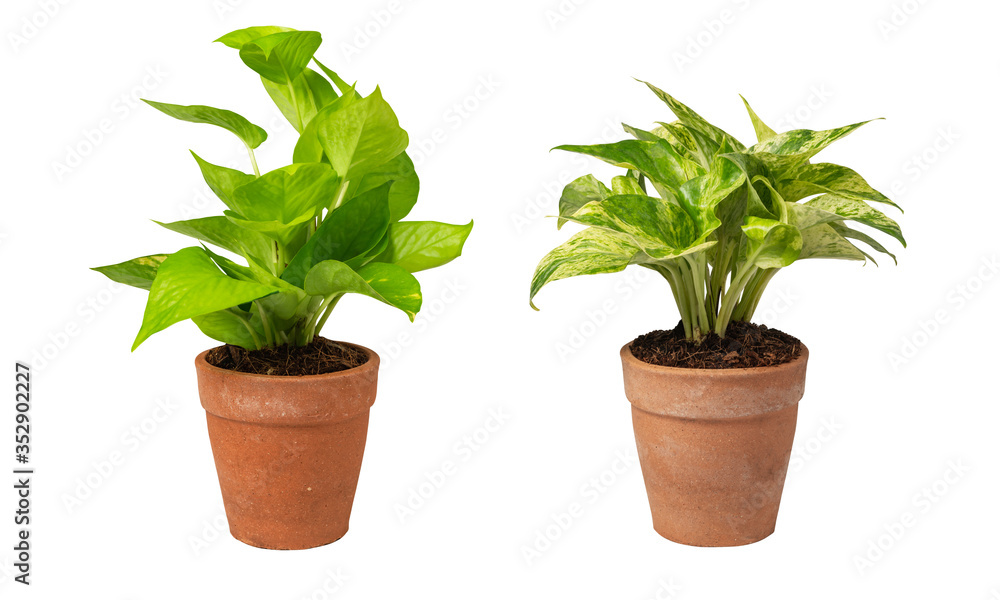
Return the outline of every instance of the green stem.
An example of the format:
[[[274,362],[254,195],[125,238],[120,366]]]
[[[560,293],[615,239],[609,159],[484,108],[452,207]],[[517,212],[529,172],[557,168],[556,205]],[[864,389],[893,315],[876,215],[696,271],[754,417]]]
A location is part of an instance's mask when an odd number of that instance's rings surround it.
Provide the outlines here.
[[[256,177],[260,178],[260,173],[255,157],[254,151],[249,145],[245,145],[249,155],[254,173]]]
[[[691,339],[694,337],[694,327],[690,303],[690,297],[688,296],[686,283],[682,275],[681,268],[671,262],[662,265],[663,273],[671,282],[681,319],[685,333],[685,337]]]
[[[336,209],[340,207],[344,200],[350,182],[347,179],[341,182],[335,195],[334,201],[330,206],[329,210],[331,211]]]
[[[724,337],[734,309],[741,296],[743,291],[750,279],[758,269],[752,265],[753,256],[748,261],[741,266],[728,289],[723,297],[718,319],[715,327],[715,331],[720,337]]]
[[[693,301],[698,312],[698,324],[695,334],[696,341],[700,341],[703,334],[711,331],[705,297],[707,292],[705,282],[705,265],[707,258],[703,253],[696,257],[685,255],[684,258],[687,263],[691,279],[691,290],[693,297]]]
[[[331,297],[330,300],[325,302],[326,306],[325,309],[321,306],[322,315],[310,332],[310,340],[320,333],[327,321],[339,300],[343,295],[339,294]]]
[[[744,321],[750,321],[756,310],[767,286],[776,274],[779,269],[767,269],[758,273],[748,286],[744,293],[740,303],[734,313],[734,319]]]
[[[254,350],[257,350],[261,348],[260,339],[248,320],[240,313],[233,309],[229,309],[229,312],[236,316],[245,327],[249,333],[254,343]]]
[[[265,333],[267,343],[268,347],[274,345],[274,337],[265,311],[259,302],[254,301],[254,304],[258,310],[258,313],[261,319],[263,329]]]

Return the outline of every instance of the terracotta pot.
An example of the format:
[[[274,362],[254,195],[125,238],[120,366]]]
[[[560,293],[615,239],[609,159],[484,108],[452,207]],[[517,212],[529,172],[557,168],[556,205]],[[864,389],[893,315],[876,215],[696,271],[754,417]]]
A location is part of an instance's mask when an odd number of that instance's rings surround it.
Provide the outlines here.
[[[272,549],[305,549],[332,543],[347,532],[366,441],[370,406],[375,401],[379,358],[374,351],[348,343],[369,355],[366,364],[346,371],[312,376],[271,376],[242,373],[212,366],[206,360],[207,350],[196,358],[200,399],[207,413],[208,428],[231,535],[249,545]]]
[[[808,351],[803,345],[799,358],[775,367],[714,370],[673,368],[651,365],[633,357],[629,343],[621,349],[626,395],[631,403],[636,444],[656,532],[672,541],[695,546],[736,546],[758,542],[773,533],[795,432],[798,402],[803,395]]]

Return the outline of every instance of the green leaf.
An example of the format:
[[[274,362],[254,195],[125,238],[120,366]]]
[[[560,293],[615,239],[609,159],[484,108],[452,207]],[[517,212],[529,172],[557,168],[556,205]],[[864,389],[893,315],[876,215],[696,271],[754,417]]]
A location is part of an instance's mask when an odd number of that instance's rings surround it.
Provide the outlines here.
[[[779,134],[752,147],[750,152],[757,153],[770,153],[782,156],[793,156],[800,161],[804,162],[834,142],[848,135],[870,121],[865,121],[825,131],[816,131],[804,129],[794,130]]]
[[[343,95],[355,96],[356,94],[354,85],[349,85],[335,72],[331,70],[324,65],[317,59],[313,56],[313,60],[320,68],[334,83]]]
[[[825,193],[834,193],[840,196],[865,201],[882,203],[900,207],[881,193],[873,189],[858,173],[844,166],[826,163],[805,164],[790,172],[778,184],[784,198],[791,203],[813,195]]]
[[[906,243],[899,226],[896,222],[879,211],[869,206],[864,201],[833,194],[827,194],[808,202],[804,205],[838,214],[846,219],[851,220],[867,225],[894,237],[905,247]]]
[[[251,316],[243,312],[244,317],[239,316],[231,310],[222,310],[206,314],[192,317],[193,321],[204,334],[218,341],[251,350],[257,349],[257,344],[249,331]],[[259,340],[264,340],[264,335],[262,331],[254,330]]]
[[[263,37],[277,33],[295,31],[294,29],[277,26],[256,26],[233,31],[215,40],[215,42],[220,42],[231,48],[238,50],[248,43]]]
[[[255,230],[286,244],[298,233],[297,227],[320,215],[322,211],[335,197],[341,179],[328,165],[320,163],[297,164],[270,172],[235,190],[232,198],[235,210],[226,212],[230,220],[242,227]]]
[[[239,54],[244,63],[263,77],[278,84],[287,84],[293,81],[306,67],[321,44],[322,38],[318,32],[310,31],[284,31],[257,38],[241,46]]]
[[[330,162],[325,156],[317,131],[319,123],[324,121],[329,115],[342,110],[359,99],[354,93],[342,95],[323,107],[309,122],[301,133],[293,151],[293,161],[297,163]]]
[[[204,218],[168,223],[153,221],[165,228],[194,238],[244,256],[248,255],[263,260],[272,259],[274,244],[270,239],[260,233],[237,226],[224,216],[213,216]]]
[[[202,248],[222,271],[228,276],[241,281],[264,283],[258,280],[251,268],[241,265],[213,251],[204,245]]]
[[[699,133],[712,140],[717,145],[721,145],[724,141],[737,151],[745,150],[745,146],[734,137],[707,121],[691,109],[662,90],[651,84],[640,80],[662,101],[667,104],[676,117],[691,131]]]
[[[803,237],[797,228],[774,220],[751,217],[747,217],[745,224],[742,228],[748,239],[748,261],[760,268],[765,269],[786,267],[799,258],[803,248]]]
[[[330,83],[319,74],[307,68],[289,84],[279,84],[262,77],[262,83],[272,100],[292,126],[300,133],[322,108],[336,100],[337,96]]]
[[[352,197],[379,187],[388,182],[392,182],[388,195],[388,202],[390,213],[390,222],[396,222],[402,220],[410,211],[417,201],[419,190],[419,180],[411,160],[405,152],[380,166],[370,171],[358,180],[352,181],[346,196]]]
[[[638,256],[643,255],[642,251],[625,236],[597,228],[589,228],[572,236],[568,241],[548,253],[540,262],[536,268],[531,285],[529,301],[532,308],[539,310],[532,301],[538,292],[548,283],[575,276],[621,272]]]
[[[412,321],[419,310],[421,303],[421,297],[419,283],[409,272],[399,266],[380,263],[370,263],[356,272],[341,261],[327,260],[319,263],[310,269],[305,279],[304,288],[307,294],[327,297],[349,293],[363,294],[404,311]]]
[[[426,221],[396,222],[389,226],[387,247],[374,261],[395,264],[412,273],[441,266],[460,256],[465,242],[474,226],[472,221],[465,225],[453,225],[444,223]]]
[[[364,254],[374,247],[386,233],[389,222],[388,193],[391,184],[384,185],[360,195],[327,214],[313,235],[293,258],[281,275],[282,279],[301,288],[308,272],[318,263],[330,260],[344,262]]]
[[[159,267],[168,256],[164,253],[137,258],[113,265],[91,268],[93,270],[101,273],[113,281],[149,291]]]
[[[833,227],[834,223],[820,224],[801,231],[802,241],[802,249],[799,259],[819,258],[853,260],[865,260],[865,255],[836,231]]]
[[[572,216],[579,208],[591,202],[598,202],[612,195],[611,191],[605,185],[592,175],[585,175],[571,182],[565,186],[559,201],[559,211],[560,217],[557,223],[557,230],[565,224],[567,216]]]
[[[698,242],[699,233],[694,222],[680,205],[644,195],[621,195],[610,197],[600,202],[588,203],[567,219],[571,221],[623,234],[652,258],[662,259],[677,256]]]
[[[317,122],[316,134],[326,156],[333,168],[347,180],[353,180],[388,162],[403,152],[409,143],[407,133],[400,127],[395,114],[383,98],[380,89],[376,89],[371,95],[330,112],[324,110],[313,119]]]
[[[174,118],[188,122],[214,125],[234,133],[249,149],[255,149],[268,138],[265,130],[251,123],[246,119],[235,112],[202,105],[194,105],[186,106],[156,102],[150,100],[142,99],[147,104]]]
[[[769,140],[777,135],[775,131],[763,122],[749,104],[745,98],[741,94],[741,97],[752,122],[758,142],[763,142]]]
[[[595,157],[615,166],[640,171],[654,183],[667,187],[673,194],[688,179],[685,163],[691,162],[680,156],[670,144],[663,140],[653,142],[636,140],[624,140],[616,143],[592,145],[561,145],[553,149],[579,153]]]
[[[221,272],[205,250],[199,247],[184,248],[169,256],[160,266],[151,288],[143,319],[142,326],[133,345],[133,350],[152,335],[180,321],[247,303],[274,292],[277,288],[256,283],[236,280]]]
[[[241,171],[220,166],[205,161],[192,151],[191,153],[197,162],[207,185],[228,208],[234,209],[232,195],[236,188],[256,180],[255,176],[245,173]]]

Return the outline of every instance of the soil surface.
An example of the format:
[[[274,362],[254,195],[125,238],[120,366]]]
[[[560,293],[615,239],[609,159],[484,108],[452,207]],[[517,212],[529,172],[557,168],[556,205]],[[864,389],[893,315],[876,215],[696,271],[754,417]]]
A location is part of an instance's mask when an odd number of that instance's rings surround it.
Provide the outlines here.
[[[773,366],[789,362],[799,356],[802,344],[798,339],[778,330],[746,322],[731,322],[724,339],[712,332],[698,344],[685,338],[683,326],[681,322],[672,330],[657,330],[640,336],[633,341],[631,347],[633,356],[644,362],[659,366],[706,369],[721,369],[763,367]]]
[[[343,371],[365,364],[369,357],[363,352],[352,347],[317,336],[309,345],[299,347],[286,345],[258,350],[249,350],[229,344],[212,349],[206,357],[207,363],[220,368],[254,374],[282,376],[296,376],[315,375]]]

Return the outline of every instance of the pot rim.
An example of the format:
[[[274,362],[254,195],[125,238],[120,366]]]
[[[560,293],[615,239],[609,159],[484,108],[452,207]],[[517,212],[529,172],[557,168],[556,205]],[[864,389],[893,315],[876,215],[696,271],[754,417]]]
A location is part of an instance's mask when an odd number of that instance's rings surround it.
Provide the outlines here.
[[[756,417],[798,404],[804,394],[805,374],[809,353],[804,344],[798,357],[788,362],[773,366],[725,369],[712,369],[657,366],[641,361],[632,354],[630,342],[622,347],[620,354],[624,373],[625,393],[633,408],[658,415],[690,419],[728,419]]]
[[[798,355],[793,360],[775,365],[760,367],[743,367],[719,369],[713,369],[686,367],[672,367],[650,364],[635,357],[631,350],[632,340],[625,344],[621,349],[620,354],[623,360],[628,362],[634,368],[645,369],[662,373],[672,373],[693,376],[698,373],[711,373],[715,377],[726,376],[720,374],[728,374],[746,377],[764,373],[771,373],[781,369],[794,369],[799,363],[808,360],[809,352],[807,346],[800,342],[801,349]]]
[[[207,353],[226,346],[216,346],[205,350],[197,355],[195,361],[207,370],[239,377],[245,377],[274,382],[289,381],[335,379],[359,374],[366,369],[378,368],[380,361],[379,355],[374,351],[358,344],[336,340],[330,340],[337,343],[346,345],[362,351],[368,356],[368,360],[363,364],[353,368],[335,372],[309,375],[272,375],[249,373],[219,367],[207,362]]]

